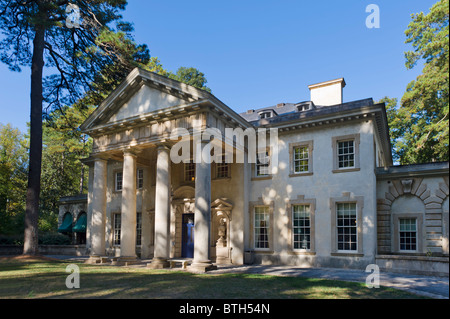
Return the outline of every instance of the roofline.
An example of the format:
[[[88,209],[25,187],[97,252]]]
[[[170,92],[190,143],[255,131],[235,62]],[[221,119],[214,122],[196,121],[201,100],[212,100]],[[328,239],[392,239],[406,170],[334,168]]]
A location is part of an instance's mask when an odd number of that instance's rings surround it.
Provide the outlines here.
[[[304,112],[300,112],[281,114],[276,117],[249,122],[256,127],[277,128],[281,131],[286,130],[316,127],[332,124],[339,122],[371,117],[375,118],[375,128],[380,138],[381,146],[386,157],[388,167],[393,165],[392,150],[385,106],[385,103],[371,104],[372,99],[369,98],[345,103],[332,106],[328,106],[314,109]],[[367,105],[352,107],[352,103],[359,102],[360,105],[367,101]],[[344,104],[347,108],[342,108]]]
[[[125,91],[135,88],[137,83],[143,80],[144,82],[151,81],[162,86],[167,86],[172,89],[177,90],[196,99],[199,103],[203,103],[207,100],[220,109],[226,114],[244,127],[250,127],[251,125],[237,113],[212,94],[204,90],[200,89],[194,87],[179,81],[165,77],[156,73],[138,68],[134,68],[122,82],[94,111],[85,121],[80,127],[80,130],[87,133],[93,128],[93,124],[99,117],[104,112],[119,98],[125,95]]]
[[[378,180],[382,180],[394,178],[415,177],[419,177],[428,176],[426,177],[441,176],[449,173],[449,161],[446,162],[436,162],[404,165],[392,166],[386,168],[380,167],[376,169],[375,173]]]

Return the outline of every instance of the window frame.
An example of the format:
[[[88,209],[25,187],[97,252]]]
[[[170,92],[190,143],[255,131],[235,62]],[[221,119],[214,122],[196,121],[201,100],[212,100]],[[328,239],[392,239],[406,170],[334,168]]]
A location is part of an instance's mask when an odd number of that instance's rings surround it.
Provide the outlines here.
[[[335,173],[358,171],[360,170],[360,135],[359,133],[353,134],[342,136],[336,136],[332,138],[333,162],[333,168],[332,172]],[[353,147],[354,165],[351,167],[339,167],[339,143],[347,142],[349,141],[353,141]]]
[[[253,247],[256,250],[269,250],[270,248],[269,231],[271,226],[270,217],[270,210],[269,206],[258,205],[254,207],[253,230],[253,234],[254,238]],[[262,227],[256,224],[258,220],[267,223]],[[257,214],[261,214],[264,216],[263,219],[257,219]],[[256,211],[260,209],[264,209],[261,213]],[[260,241],[261,236],[266,237]],[[265,244],[263,245],[258,245],[258,243]],[[264,233],[260,231],[264,229]],[[256,230],[260,230],[259,232]]]
[[[230,163],[227,163],[226,160],[226,155],[225,153],[221,155],[221,161],[214,162],[214,170],[215,174],[214,175],[214,179],[226,179],[231,177],[231,167]],[[218,173],[221,172],[221,168],[225,168],[226,166],[226,176],[222,176],[222,175]]]
[[[121,213],[113,213],[112,216],[113,225],[112,226],[112,242],[113,246],[115,246],[119,247],[121,244]]]
[[[295,255],[315,255],[315,222],[316,198],[307,198],[303,195],[298,195],[296,199],[290,199],[286,204],[286,210],[289,219],[288,224],[288,239],[289,237],[288,247],[289,253]],[[310,249],[295,248],[294,239],[295,234],[294,233],[294,206],[309,206],[310,224]]]
[[[136,246],[142,246],[142,213],[140,212],[136,212]]]
[[[337,236],[336,240],[337,248],[337,252],[346,253],[354,253],[358,251],[358,229],[357,206],[356,202],[340,202],[336,204],[336,228]],[[342,220],[344,223],[344,225],[339,225],[339,221],[341,217],[339,207],[342,205],[354,205],[351,210],[353,214],[354,211],[354,217],[348,218],[345,214],[345,212],[351,211],[345,207],[344,214]],[[345,245],[356,245],[356,249],[351,249],[339,248],[340,244]],[[345,225],[345,221],[348,220],[353,221],[354,218],[355,225]],[[346,234],[350,236],[350,240],[347,242],[345,239],[341,240],[338,238],[342,237],[345,238]],[[356,231],[355,232],[356,239],[352,241],[351,237],[353,236],[352,230]],[[345,233],[345,230],[350,230],[350,233],[348,234]],[[344,231],[341,235],[340,228]]]
[[[411,254],[424,253],[424,245],[426,241],[424,237],[424,213],[412,213],[406,212],[404,213],[393,213],[392,217],[393,221],[393,225],[391,226],[393,230],[393,239],[391,242],[391,251],[393,252],[405,254]],[[400,228],[400,219],[416,219],[416,250],[400,250],[400,236],[399,232]]]
[[[418,227],[417,218],[411,217],[402,217],[398,218],[398,249],[400,252],[404,252],[409,253],[418,251]],[[404,233],[408,232],[409,233],[414,233],[415,243],[414,242],[415,249],[402,249],[402,232]],[[401,231],[402,221],[406,221],[404,220],[414,221],[414,231]]]
[[[295,143],[290,143],[289,146],[289,152],[290,172],[289,177],[304,176],[313,175],[313,154],[314,144],[312,140],[308,141],[307,141]],[[296,172],[295,169],[295,149],[298,148],[307,148],[308,152],[308,170],[306,171],[302,171]]]
[[[273,226],[274,222],[273,219],[274,201],[265,201],[259,198],[259,200],[254,202],[249,202],[249,214],[250,218],[249,225],[249,232],[250,236],[249,240],[251,249],[256,253],[269,254],[273,253]],[[255,207],[264,207],[268,208],[269,219],[268,231],[267,235],[268,235],[268,248],[256,248],[255,233]]]
[[[364,196],[354,196],[348,192],[344,192],[342,197],[338,197],[330,198],[331,220],[331,256],[355,256],[360,257],[364,256],[363,251],[363,220],[362,220],[364,205]],[[357,231],[356,246],[356,250],[342,250],[338,249],[338,230],[337,215],[338,213],[337,206],[342,203],[352,203],[356,204],[356,227]]]
[[[184,181],[185,182],[195,182],[196,167],[196,163],[191,159],[189,162],[185,163],[183,163]],[[189,176],[188,177],[188,172],[192,172],[193,175],[189,174]],[[188,169],[188,166],[192,167],[190,168],[192,169]]]
[[[258,178],[266,178],[271,176],[270,168],[271,168],[270,162],[271,160],[271,154],[270,149],[266,149],[265,151],[257,151],[256,155],[255,172],[255,177]],[[267,163],[263,163],[259,162],[259,154],[263,154],[263,153],[267,154],[264,156],[264,158],[268,158],[268,162]],[[259,174],[258,171],[259,171],[259,167],[267,167],[267,174]]]
[[[144,169],[142,168],[137,168],[136,183],[137,183],[136,188],[137,190],[145,188],[144,187]],[[142,171],[142,176],[140,176],[140,174]]]
[[[122,192],[123,188],[123,172],[122,170],[118,170],[114,172],[114,191],[117,192]],[[119,173],[121,175],[120,182],[120,190],[119,187],[119,181],[118,177]]]

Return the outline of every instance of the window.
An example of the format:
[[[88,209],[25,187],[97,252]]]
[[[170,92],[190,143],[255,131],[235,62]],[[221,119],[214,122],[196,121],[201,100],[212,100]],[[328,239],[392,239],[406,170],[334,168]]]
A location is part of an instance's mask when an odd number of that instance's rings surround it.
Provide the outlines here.
[[[142,213],[140,213],[138,212],[136,216],[136,245],[140,246],[142,243]]]
[[[270,158],[269,153],[270,152],[266,151],[265,152],[261,152],[257,153],[256,166],[256,176],[258,177],[269,176],[269,170]]]
[[[222,155],[222,159],[221,162],[217,162],[216,165],[216,178],[225,178],[229,177],[229,172],[230,168],[229,167],[229,163],[226,163],[225,155]]]
[[[185,180],[186,182],[195,181],[195,166],[196,164],[192,162],[188,163],[186,163],[184,164],[185,176]]]
[[[289,176],[291,177],[309,175],[313,175],[313,140],[294,143],[290,143],[289,146],[290,168],[290,172]]]
[[[417,233],[416,218],[406,218],[404,219],[399,219],[399,236],[400,250],[405,251],[417,251]]]
[[[340,141],[339,140],[337,150],[338,148],[338,168],[353,168],[355,165],[355,155],[354,140],[350,140],[348,141]]]
[[[360,141],[360,134],[351,134],[353,135],[341,136],[332,138],[333,154],[333,173],[338,173],[352,171],[359,171],[360,169],[359,149]]]
[[[309,155],[308,146],[297,146],[299,147],[294,147],[293,154],[294,169],[294,173],[298,173],[305,172],[309,171]]]
[[[260,113],[260,118],[263,119],[272,117],[272,112],[264,112]]]
[[[123,173],[121,172],[116,172],[115,175],[115,189],[116,191],[120,191],[122,190],[123,182]]]
[[[143,188],[144,180],[144,170],[142,169],[138,169],[137,172],[137,187],[138,189],[142,189]]]
[[[269,249],[269,224],[270,222],[269,207],[265,206],[256,206],[254,213],[254,245],[255,249]]]
[[[337,249],[347,251],[357,251],[357,222],[356,203],[337,203],[337,219],[336,223],[337,227]]]
[[[120,245],[121,235],[121,214],[118,213],[113,215],[114,216],[113,223],[113,244],[116,245]]]
[[[311,222],[310,205],[292,205],[292,218],[293,226],[292,224],[293,234],[293,249],[311,249]]]

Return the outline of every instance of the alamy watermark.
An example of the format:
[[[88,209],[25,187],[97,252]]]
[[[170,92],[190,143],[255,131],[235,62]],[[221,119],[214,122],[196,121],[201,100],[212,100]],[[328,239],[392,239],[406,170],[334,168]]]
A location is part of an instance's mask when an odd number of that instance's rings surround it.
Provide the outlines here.
[[[66,278],[65,283],[67,288],[70,289],[79,289],[80,287],[80,270],[78,266],[74,264],[71,264],[66,267],[66,273],[70,273]]]
[[[370,273],[366,278],[366,286],[371,289],[372,288],[380,288],[380,270],[378,265],[374,264],[369,264],[366,268],[365,273]]]
[[[207,128],[203,130],[194,127],[192,132],[185,128],[176,128],[171,131],[170,137],[170,141],[175,142],[170,151],[170,158],[173,163],[205,163],[209,164],[214,162],[219,163],[257,163],[269,166],[269,173],[278,166],[278,129],[274,128],[269,129],[261,128],[256,129],[252,128],[248,128],[244,130],[241,128],[224,128],[224,135],[218,128]]]
[[[378,5],[374,4],[369,4],[366,8],[366,13],[370,13],[366,18],[366,19],[365,23],[367,28],[371,29],[374,28],[380,28],[380,9]]]
[[[67,15],[65,23],[67,28],[80,28],[82,24],[81,17],[81,15],[79,7],[75,4],[69,3],[67,6],[65,12],[69,15]]]

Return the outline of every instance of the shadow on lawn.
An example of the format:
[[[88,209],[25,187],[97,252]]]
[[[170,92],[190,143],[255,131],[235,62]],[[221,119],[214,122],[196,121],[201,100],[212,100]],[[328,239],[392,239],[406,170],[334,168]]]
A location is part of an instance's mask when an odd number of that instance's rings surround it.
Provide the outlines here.
[[[153,270],[141,267],[124,267],[77,264],[80,268],[80,289],[68,289],[65,284],[66,279],[69,274],[64,271],[69,262],[41,261],[35,262],[13,261],[8,262],[0,261],[0,298],[99,298],[192,299],[279,299],[302,298],[322,299],[329,298],[337,299],[360,298],[412,298],[417,297],[404,292],[384,288],[376,289],[369,289],[363,284],[322,279],[308,278],[279,277],[254,274],[195,274],[183,271],[171,270]]]

